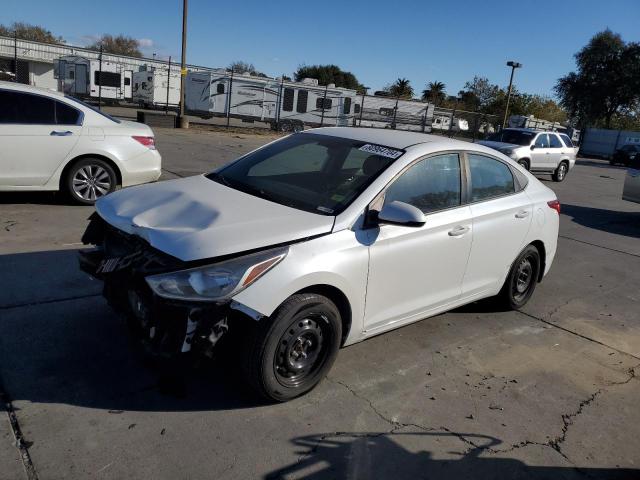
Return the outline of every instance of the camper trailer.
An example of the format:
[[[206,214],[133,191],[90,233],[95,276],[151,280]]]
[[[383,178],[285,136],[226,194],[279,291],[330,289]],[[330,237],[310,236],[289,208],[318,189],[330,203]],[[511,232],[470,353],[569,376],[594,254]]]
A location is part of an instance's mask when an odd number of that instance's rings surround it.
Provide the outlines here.
[[[232,75],[225,71],[211,72],[188,72],[185,84],[185,108],[190,114],[207,118],[215,116],[237,118],[247,122],[260,121],[271,124],[272,128],[284,131],[298,131],[310,126],[346,126],[351,125],[355,114],[359,112],[355,90],[338,88],[333,85],[319,86],[317,80],[309,79],[299,82],[243,75]]]
[[[431,132],[434,109],[434,105],[430,103],[425,103],[418,101],[397,99],[393,97],[389,97],[373,95],[373,96],[366,95],[362,101],[362,96],[357,97],[361,100],[363,107],[361,118],[359,116],[357,125],[365,127],[390,128],[427,132]]]
[[[133,71],[125,69],[123,65],[118,63],[85,58],[79,56],[71,55],[61,57],[54,61],[54,76],[58,82],[58,90],[72,96],[83,98],[101,98],[108,101],[132,100],[132,81]]]
[[[468,131],[469,129],[468,121],[466,119],[455,117],[453,119],[453,125],[451,121],[451,114],[438,113],[434,115],[432,126],[433,130],[450,131]]]
[[[145,108],[164,107],[178,107],[180,100],[180,73],[175,71],[170,71],[166,69],[161,69],[142,67],[140,71],[133,73],[132,101],[137,104]]]

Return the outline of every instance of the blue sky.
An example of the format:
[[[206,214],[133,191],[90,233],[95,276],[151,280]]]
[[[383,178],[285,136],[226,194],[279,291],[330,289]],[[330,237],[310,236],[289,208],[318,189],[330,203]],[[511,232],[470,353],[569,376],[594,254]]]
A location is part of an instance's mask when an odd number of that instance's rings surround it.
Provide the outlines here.
[[[508,82],[507,60],[514,58],[525,66],[516,73],[516,84],[521,91],[550,95],[557,78],[574,68],[573,54],[583,46],[594,33],[608,27],[628,41],[640,41],[640,0],[598,1],[594,0],[430,1],[382,2],[378,0],[362,1],[230,1],[190,0],[187,62],[223,68],[236,59],[250,62],[269,75],[291,74],[300,64],[334,63],[352,72],[367,86],[377,90],[399,77],[409,78],[417,93],[430,81],[443,81],[449,94],[455,94],[475,75],[487,76],[492,82],[504,85]],[[101,33],[123,33],[142,40],[144,54],[179,58],[182,2],[178,0],[105,0],[101,2],[81,2],[66,0],[2,0],[0,23],[20,21],[43,25],[76,45],[84,45]]]

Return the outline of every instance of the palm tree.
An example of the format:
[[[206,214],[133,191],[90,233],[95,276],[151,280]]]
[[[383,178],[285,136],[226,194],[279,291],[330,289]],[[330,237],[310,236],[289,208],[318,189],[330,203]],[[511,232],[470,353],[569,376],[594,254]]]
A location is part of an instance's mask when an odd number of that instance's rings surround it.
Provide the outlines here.
[[[422,100],[429,100],[436,104],[440,103],[445,97],[445,89],[446,87],[444,83],[439,81],[427,83],[427,88],[423,90],[422,95]]]
[[[389,88],[389,92],[392,96],[400,98],[412,98],[414,92],[409,80],[405,78],[398,78]]]

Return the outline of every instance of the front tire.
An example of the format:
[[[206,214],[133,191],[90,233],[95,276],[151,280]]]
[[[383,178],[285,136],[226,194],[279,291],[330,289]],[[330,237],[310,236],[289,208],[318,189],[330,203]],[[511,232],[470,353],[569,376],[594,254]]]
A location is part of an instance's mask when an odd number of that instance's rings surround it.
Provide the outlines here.
[[[565,179],[568,172],[569,166],[567,162],[566,161],[562,161],[558,166],[556,170],[553,174],[552,177],[554,182],[561,182]]]
[[[522,166],[525,170],[529,171],[530,170],[530,166],[529,161],[525,159],[522,159],[518,161],[518,164]]]
[[[69,196],[74,202],[86,205],[93,205],[97,199],[115,190],[117,185],[117,177],[112,167],[103,160],[95,158],[85,158],[75,163],[66,173],[65,182],[66,191]]]
[[[497,298],[502,305],[512,310],[516,310],[522,308],[530,299],[536,287],[540,272],[541,265],[540,254],[537,248],[532,245],[528,245],[520,254],[512,265],[506,280]]]
[[[342,335],[342,325],[339,311],[333,302],[326,297],[312,293],[292,295],[280,306],[272,316],[249,325],[244,333],[242,353],[243,357],[243,373],[251,388],[262,397],[270,401],[285,402],[306,393],[315,387],[327,374],[336,358]]]

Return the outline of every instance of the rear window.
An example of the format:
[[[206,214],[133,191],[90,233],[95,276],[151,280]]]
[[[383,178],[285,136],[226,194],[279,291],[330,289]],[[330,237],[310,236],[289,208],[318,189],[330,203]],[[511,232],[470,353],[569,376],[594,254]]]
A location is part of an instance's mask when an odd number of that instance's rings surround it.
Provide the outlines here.
[[[564,134],[560,134],[560,136],[562,140],[567,147],[572,148],[574,147],[573,143],[570,138],[566,135]]]

